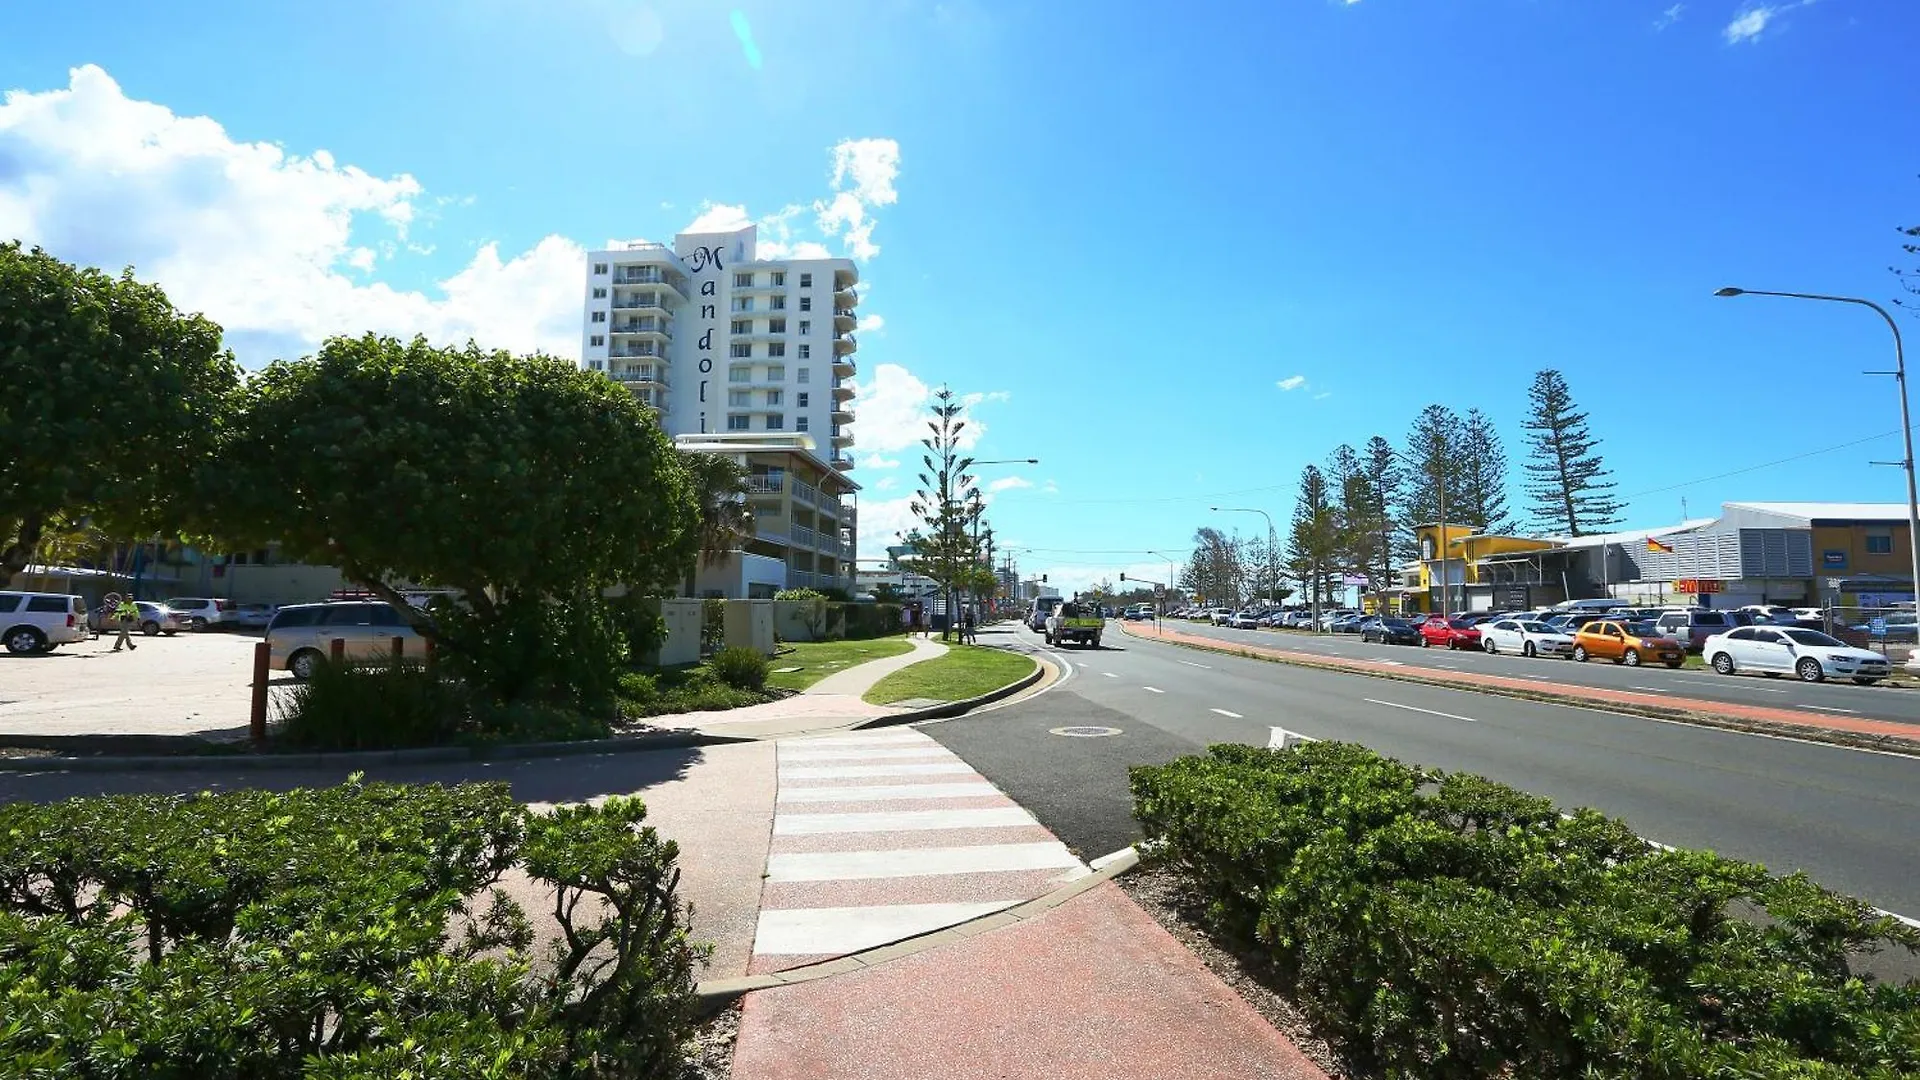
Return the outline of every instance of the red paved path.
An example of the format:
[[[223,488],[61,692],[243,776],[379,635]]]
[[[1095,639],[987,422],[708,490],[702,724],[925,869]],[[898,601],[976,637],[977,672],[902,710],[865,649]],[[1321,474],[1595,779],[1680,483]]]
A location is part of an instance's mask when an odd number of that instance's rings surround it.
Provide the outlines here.
[[[1379,661],[1338,658],[1259,644],[1243,644],[1175,630],[1137,631],[1129,623],[1121,622],[1122,629],[1133,636],[1197,646],[1221,652],[1243,652],[1301,662],[1309,665],[1374,675],[1418,674],[1422,681],[1457,685],[1463,688],[1484,687],[1518,690],[1533,694],[1547,693],[1590,701],[1597,705],[1629,704],[1739,719],[1873,735],[1896,736],[1920,741],[1920,725],[1892,721],[1842,717],[1821,713],[1616,690],[1566,683],[1547,684],[1519,678],[1390,665]]]
[[[744,1004],[733,1068],[735,1080],[929,1080],[999,1080],[1032,1077],[1097,1080],[1150,1077],[1171,1080],[1326,1080],[1326,1075],[1111,883],[1103,883],[1040,917],[860,972],[749,994]]]

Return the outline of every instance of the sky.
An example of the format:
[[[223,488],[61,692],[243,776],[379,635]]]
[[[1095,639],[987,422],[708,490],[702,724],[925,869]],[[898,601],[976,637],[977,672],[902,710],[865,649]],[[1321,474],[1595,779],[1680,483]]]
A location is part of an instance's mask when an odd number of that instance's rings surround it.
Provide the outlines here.
[[[968,401],[973,454],[1040,462],[980,467],[1000,550],[1068,591],[1118,574],[1161,580],[1201,525],[1263,534],[1258,514],[1211,512],[1215,505],[1267,510],[1284,533],[1303,466],[1380,433],[1398,446],[1423,405],[1478,406],[1499,424],[1511,463],[1510,502],[1520,516],[1526,385],[1545,366],[1565,372],[1638,528],[1713,515],[1723,500],[1901,500],[1899,421],[1892,367],[1891,334],[1867,309],[1711,293],[1721,285],[1895,299],[1902,226],[1920,225],[1920,112],[1913,109],[1910,45],[1920,39],[1920,3],[1904,0],[1283,0],[1172,5],[1131,2],[564,0],[344,0],[325,4],[0,4],[0,238],[21,237],[73,262],[134,270],[220,324],[247,365],[306,354],[327,335],[371,330],[578,357],[586,251],[616,237],[665,239],[696,221],[757,221],[765,245],[855,257],[863,279],[855,433],[864,559],[909,527],[928,396],[944,384]]]

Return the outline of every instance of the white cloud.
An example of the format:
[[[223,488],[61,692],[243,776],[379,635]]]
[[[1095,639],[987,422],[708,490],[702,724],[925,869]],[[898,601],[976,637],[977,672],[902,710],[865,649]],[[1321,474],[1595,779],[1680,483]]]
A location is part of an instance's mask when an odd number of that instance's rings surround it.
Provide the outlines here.
[[[857,328],[860,332],[869,333],[878,333],[884,329],[885,323],[884,317],[878,314],[868,314],[861,317],[858,322]]]
[[[961,395],[960,402],[964,408],[971,409],[984,403],[1009,401],[1011,397],[1010,391],[996,391],[992,392],[973,392]]]
[[[1056,481],[1049,478],[1039,490],[1041,494],[1046,494],[1050,495],[1059,493],[1060,489]]]
[[[1327,391],[1314,394],[1313,396],[1313,400],[1324,400],[1333,396],[1332,391]]]
[[[924,524],[911,510],[914,495],[905,495],[892,499],[873,499],[863,497],[859,499],[857,554],[862,560],[886,558],[886,547],[898,543],[898,536],[919,528]]]
[[[1793,2],[1772,4],[1763,3],[1750,6],[1742,10],[1723,30],[1723,37],[1728,44],[1753,43],[1781,16],[1793,10],[1810,6],[1818,0],[1793,0]]]
[[[868,469],[891,469],[899,467],[901,463],[899,459],[889,459],[877,454],[872,454],[860,461],[860,467]]]
[[[179,116],[163,105],[130,99],[103,69],[88,64],[71,70],[68,87],[42,92],[8,91],[0,114],[0,234],[43,246],[66,260],[115,270],[128,265],[165,288],[177,307],[206,314],[227,328],[229,345],[248,363],[306,351],[327,335],[371,330],[456,343],[471,337],[488,346],[576,355],[584,249],[553,235],[506,259],[493,244],[481,244],[469,265],[438,285],[434,295],[354,280],[375,265],[370,248],[406,243],[424,191],[407,173],[380,178],[317,149],[304,157],[268,143],[237,142],[212,118]],[[375,243],[355,242],[369,232],[382,238]]]
[[[1284,392],[1290,392],[1306,385],[1308,381],[1305,376],[1297,374],[1277,381],[1276,386]]]
[[[1032,482],[1021,476],[1008,476],[992,480],[986,485],[988,493],[997,493],[1008,490],[1030,488],[1034,486]]]
[[[1655,31],[1661,31],[1671,26],[1680,19],[1685,9],[1685,3],[1676,3],[1663,11],[1654,24]]]
[[[736,231],[754,223],[748,214],[745,205],[718,204],[708,201],[701,204],[699,212],[681,231],[687,233],[715,233]]]
[[[872,208],[895,204],[898,198],[894,183],[899,173],[900,155],[897,140],[883,138],[845,139],[832,149],[832,196],[814,204],[817,225],[827,235],[844,236],[843,245],[849,257],[865,262],[879,254],[881,248],[871,240],[875,222],[871,215]]]
[[[897,486],[898,477],[892,475],[886,475],[866,486],[869,490],[882,491],[890,490]]]
[[[928,424],[934,389],[900,364],[881,363],[874,367],[872,380],[856,384],[853,405],[856,415],[855,428],[862,446],[878,454],[918,448],[921,440],[929,435]],[[973,407],[986,401],[1005,400],[1005,391],[992,394],[971,394],[961,397],[966,425],[957,441],[962,450],[971,450],[987,430],[986,425],[972,414]]]

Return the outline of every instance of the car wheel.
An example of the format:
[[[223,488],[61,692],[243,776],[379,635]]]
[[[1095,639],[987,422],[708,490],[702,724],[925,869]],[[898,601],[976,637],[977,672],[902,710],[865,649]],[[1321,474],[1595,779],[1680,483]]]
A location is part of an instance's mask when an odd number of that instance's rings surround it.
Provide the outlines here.
[[[1637,650],[1631,649],[1627,649],[1623,654],[1621,662],[1630,667],[1636,667],[1640,665],[1641,659]]]
[[[187,628],[194,631],[203,631],[207,628],[208,624],[206,619],[202,617],[191,617],[187,624]]]
[[[1715,654],[1711,661],[1711,665],[1716,672],[1723,675],[1732,675],[1735,671],[1735,666],[1729,653]]]
[[[1482,644],[1484,651],[1490,654],[1497,654],[1498,650],[1496,642],[1490,638],[1484,638]]]
[[[144,636],[157,636],[160,632],[160,625],[155,621],[149,621],[142,624],[142,632]]]
[[[1824,670],[1818,660],[1811,657],[1801,659],[1795,669],[1798,677],[1804,682],[1820,682],[1825,680]]]
[[[163,636],[173,636],[179,631],[172,629],[162,630]]]
[[[1097,649],[1101,647],[1101,638],[1097,636],[1092,639],[1091,644],[1092,647]]]
[[[288,660],[288,670],[297,679],[303,681],[310,679],[316,670],[322,659],[321,654],[314,650],[308,649],[296,653]]]
[[[1855,677],[1852,681],[1858,685],[1867,686],[1873,685],[1880,681],[1877,677]]]
[[[1522,655],[1528,658],[1534,658],[1537,653],[1536,647],[1531,641],[1523,642]]]
[[[1426,648],[1431,647],[1432,641],[1422,633],[1420,640],[1421,647]]]
[[[1663,662],[1668,668],[1677,670],[1683,665],[1684,661],[1680,660],[1671,660]]]
[[[46,649],[47,643],[43,633],[32,627],[22,627],[11,631],[6,635],[4,644],[8,652],[19,655],[38,653]]]
[[[1583,645],[1576,645],[1573,651],[1573,659],[1578,662],[1586,662],[1588,658],[1588,654]]]

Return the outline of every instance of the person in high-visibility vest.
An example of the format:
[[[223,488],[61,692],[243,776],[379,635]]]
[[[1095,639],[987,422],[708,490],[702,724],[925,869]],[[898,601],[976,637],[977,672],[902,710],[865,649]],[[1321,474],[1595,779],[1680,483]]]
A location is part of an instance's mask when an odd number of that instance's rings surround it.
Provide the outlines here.
[[[131,630],[138,624],[139,612],[136,604],[130,596],[122,597],[116,595],[107,599],[112,606],[114,619],[118,627],[119,635],[111,651],[119,651],[123,645],[131,651],[138,648],[131,639]]]

